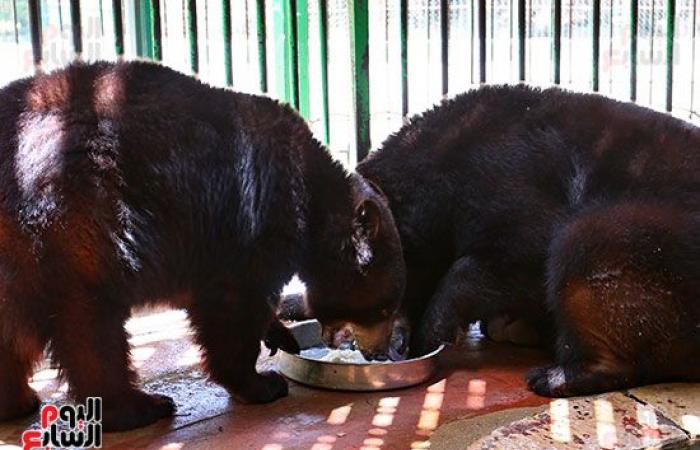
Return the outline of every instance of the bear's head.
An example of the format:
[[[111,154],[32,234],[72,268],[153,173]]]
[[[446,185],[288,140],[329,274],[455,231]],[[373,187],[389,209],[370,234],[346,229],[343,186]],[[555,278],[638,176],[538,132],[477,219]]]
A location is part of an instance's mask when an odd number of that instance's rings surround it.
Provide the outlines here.
[[[397,311],[404,292],[406,271],[399,235],[386,199],[379,188],[358,175],[353,175],[351,179],[352,189],[352,217],[334,217],[335,223],[323,228],[332,229],[323,245],[326,251],[313,252],[313,277],[302,277],[307,285],[306,306],[310,315],[318,319],[323,327],[323,337],[327,344],[333,347],[341,347],[344,341],[353,340],[367,359],[382,359],[387,357]]]

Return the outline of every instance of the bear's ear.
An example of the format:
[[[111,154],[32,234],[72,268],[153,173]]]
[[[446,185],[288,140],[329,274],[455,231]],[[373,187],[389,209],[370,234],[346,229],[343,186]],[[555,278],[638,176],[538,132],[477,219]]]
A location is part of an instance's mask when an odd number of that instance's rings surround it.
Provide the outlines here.
[[[355,209],[355,218],[356,230],[359,234],[361,236],[372,241],[380,234],[382,224],[381,223],[382,219],[380,206],[377,201],[371,198],[366,198],[361,201]]]
[[[382,224],[380,206],[375,200],[368,198],[361,201],[355,209],[354,226],[352,240],[356,261],[361,271],[364,271],[367,266],[372,262],[374,255],[374,249],[376,240],[380,233]]]

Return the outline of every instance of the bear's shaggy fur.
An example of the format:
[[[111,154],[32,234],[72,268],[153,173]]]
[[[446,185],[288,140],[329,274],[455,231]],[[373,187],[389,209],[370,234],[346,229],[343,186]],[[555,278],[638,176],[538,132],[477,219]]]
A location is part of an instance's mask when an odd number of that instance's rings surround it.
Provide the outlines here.
[[[417,355],[431,349],[441,341],[452,341],[459,326],[505,313],[555,327],[558,364],[532,371],[528,377],[530,387],[540,394],[555,396],[577,395],[667,380],[700,380],[700,254],[700,129],[680,120],[645,108],[595,95],[574,94],[557,89],[540,90],[523,86],[486,87],[461,95],[413,119],[356,169],[386,195],[400,233],[407,269],[407,287],[402,309],[413,329],[412,348]]]
[[[132,307],[159,300],[187,310],[204,353],[208,372],[238,400],[263,403],[287,394],[286,382],[276,373],[256,374],[255,365],[263,336],[272,347],[296,345],[272,315],[281,287],[298,271],[309,287],[308,303],[326,321],[352,320],[373,327],[392,316],[403,290],[404,276],[400,244],[386,204],[369,190],[361,177],[347,174],[312,136],[304,121],[290,108],[266,98],[215,89],[162,66],[137,62],[80,64],[15,82],[0,90],[0,421],[33,412],[38,399],[27,383],[34,363],[41,357],[46,346],[67,379],[76,401],[92,395],[103,397],[105,430],[123,430],[145,425],[174,412],[170,398],[148,395],[135,388],[135,372],[130,368],[128,339],[123,327]],[[366,343],[367,347],[386,347],[386,342]]]

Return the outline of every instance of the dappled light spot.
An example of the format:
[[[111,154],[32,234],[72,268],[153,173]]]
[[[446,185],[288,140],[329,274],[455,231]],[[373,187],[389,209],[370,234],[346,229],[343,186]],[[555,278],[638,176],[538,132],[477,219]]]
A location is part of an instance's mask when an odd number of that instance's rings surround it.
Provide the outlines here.
[[[372,425],[376,427],[387,427],[392,425],[394,416],[392,414],[387,414],[379,413],[374,416],[372,421]]]
[[[470,380],[468,385],[467,402],[467,408],[469,409],[476,410],[484,408],[485,404],[485,398],[486,394],[487,384],[485,380],[477,379]]]
[[[344,406],[339,407],[332,410],[326,422],[332,425],[341,425],[345,423],[352,409],[353,404],[349,404]]]
[[[131,350],[132,363],[135,368],[141,368],[145,362],[152,357],[156,350],[154,347],[146,346],[144,347],[138,347]]]
[[[177,364],[178,367],[197,365],[201,360],[202,355],[200,347],[196,345],[191,345],[182,356],[178,359]]]
[[[440,419],[440,412],[443,402],[446,383],[446,379],[444,379],[430,386],[426,390],[426,394],[424,398],[423,407],[420,414],[417,426],[416,434],[423,436],[430,436],[437,427]]]
[[[388,431],[382,428],[373,428],[368,431],[368,434],[375,436],[382,436],[387,434],[389,432]]]
[[[386,428],[392,425],[394,417],[400,402],[400,397],[385,397],[379,400],[372,422],[372,427],[368,432],[369,437],[364,440],[363,445],[359,450],[380,450],[384,443],[384,439],[379,437],[388,434]]]
[[[609,449],[614,448],[617,442],[617,437],[612,403],[606,400],[599,399],[594,401],[594,409],[596,421],[596,432],[599,446],[602,448]]]
[[[418,450],[429,449],[431,444],[430,441],[413,441],[411,445],[411,450]]]
[[[641,432],[642,441],[645,446],[650,446],[655,444],[660,440],[661,436],[658,424],[658,421],[655,410],[649,405],[637,404],[636,408],[637,420],[641,427],[642,427]]]
[[[557,442],[567,443],[571,441],[571,434],[569,414],[569,402],[565,399],[559,399],[551,402],[550,403],[551,431],[552,439]]]
[[[311,450],[332,450],[333,446],[337,439],[335,436],[327,435],[323,435],[318,437],[316,441],[311,448]]]
[[[273,443],[269,444],[265,444],[260,450],[283,450],[283,446],[280,444]]]
[[[170,443],[166,445],[161,447],[160,450],[180,450],[184,448],[184,443]]]
[[[696,415],[688,414],[681,417],[681,423],[684,429],[689,432],[693,436],[700,436],[700,417]]]

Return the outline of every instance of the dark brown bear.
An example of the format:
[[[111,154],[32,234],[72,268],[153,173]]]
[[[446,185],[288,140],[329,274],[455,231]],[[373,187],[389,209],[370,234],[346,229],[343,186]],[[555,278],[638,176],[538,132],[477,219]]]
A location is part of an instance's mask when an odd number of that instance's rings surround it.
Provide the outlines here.
[[[401,236],[407,270],[407,287],[402,309],[413,329],[412,349],[416,355],[434,348],[440,341],[451,341],[459,327],[505,313],[555,327],[557,364],[531,371],[527,382],[535,392],[550,396],[568,396],[618,389],[640,384],[674,380],[700,380],[700,128],[658,112],[598,96],[516,86],[484,88],[466,93],[412,120],[356,169],[378,186],[388,200]]]
[[[246,402],[267,402],[287,394],[286,382],[276,373],[256,373],[255,362],[269,326],[269,345],[295,345],[272,315],[281,287],[298,271],[309,287],[309,304],[328,323],[346,319],[373,330],[386,330],[403,291],[404,275],[399,241],[387,207],[358,176],[347,174],[315,139],[299,115],[270,99],[211,88],[165,67],[144,63],[74,65],[57,72],[17,81],[0,91],[0,421],[34,412],[39,400],[26,381],[46,347],[66,378],[76,401],[89,396],[102,396],[106,430],[124,430],[142,426],[173,413],[174,405],[167,397],[148,395],[136,389],[124,324],[132,307],[159,300],[188,311],[212,378],[227,388],[234,398]],[[386,347],[387,331],[362,342],[367,354]]]

